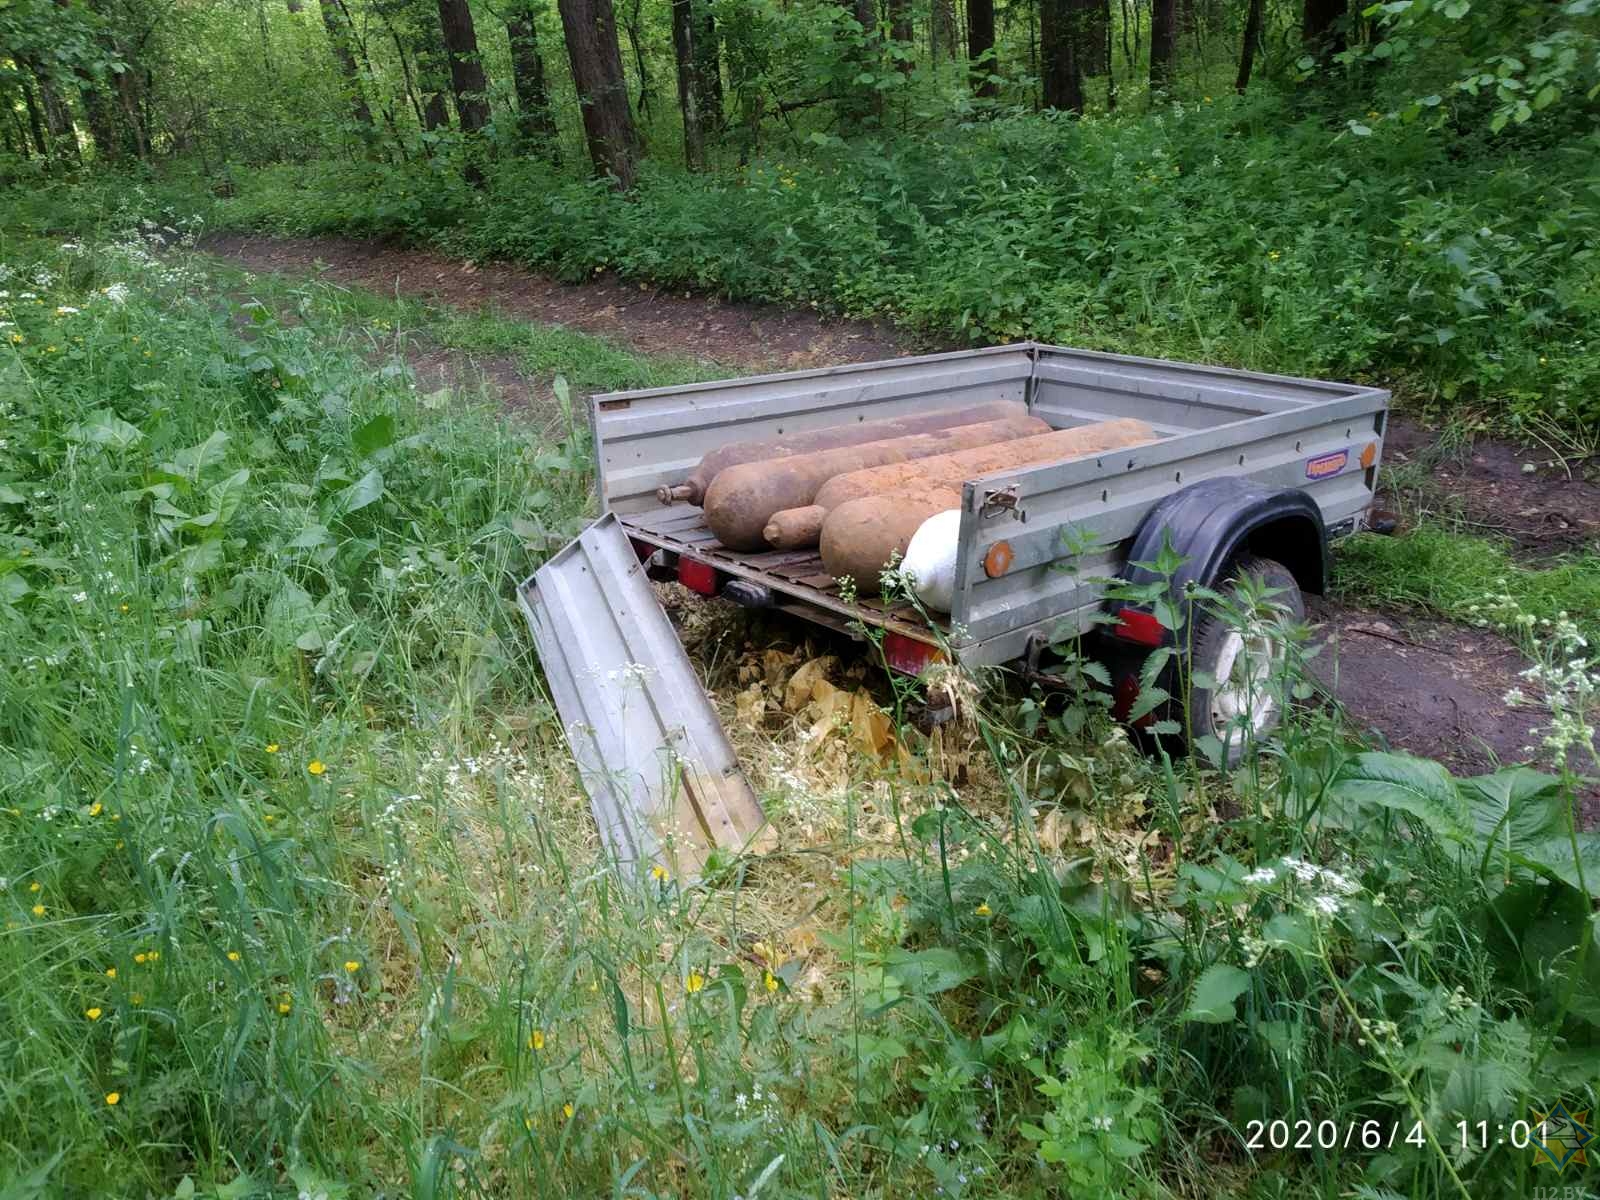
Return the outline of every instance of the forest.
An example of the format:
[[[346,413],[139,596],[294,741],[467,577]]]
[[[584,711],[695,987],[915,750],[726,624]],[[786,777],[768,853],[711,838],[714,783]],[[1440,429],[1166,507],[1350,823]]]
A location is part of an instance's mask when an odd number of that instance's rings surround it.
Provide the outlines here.
[[[1593,419],[1596,19],[1590,3],[1397,2],[1358,9],[1338,2],[974,3],[774,3],[752,0],[547,6],[343,0],[315,4],[12,0],[0,15],[7,171],[14,184],[150,176],[201,199],[211,226],[396,238],[471,258],[519,261],[577,280],[604,270],[656,285],[888,318],[945,343],[1024,338],[1227,362],[1293,374],[1393,372],[1430,403],[1465,397],[1505,417]]]
[[[1600,1114],[1600,0],[0,0],[0,1197],[1580,1199],[1595,1179]],[[1088,579],[1154,635],[1114,682],[1096,641],[1120,616],[1061,624],[1002,667],[955,662],[961,623],[916,610],[938,652],[907,675],[850,584],[826,621],[698,593],[679,565],[649,586],[764,815],[766,842],[630,874],[608,853],[573,727],[522,607],[529,581],[594,525],[617,460],[597,431],[634,392],[977,349],[999,362],[1037,344],[1259,373],[1251,394],[1306,387],[1386,404],[1369,436],[1289,444],[1296,488],[1330,463],[1367,506],[1322,561],[1322,595],[1236,546],[1212,578],[1177,584],[1184,557],[1167,541],[1140,582]],[[1197,644],[1217,644],[1248,672],[1243,710],[1220,718]],[[1031,496],[990,494],[983,508],[1020,547]],[[580,676],[602,693],[650,683],[648,663]],[[892,555],[880,585],[903,616],[917,607]],[[1043,561],[1041,576],[1074,576],[1093,546]],[[1211,718],[1245,737],[1194,736],[1196,695]]]

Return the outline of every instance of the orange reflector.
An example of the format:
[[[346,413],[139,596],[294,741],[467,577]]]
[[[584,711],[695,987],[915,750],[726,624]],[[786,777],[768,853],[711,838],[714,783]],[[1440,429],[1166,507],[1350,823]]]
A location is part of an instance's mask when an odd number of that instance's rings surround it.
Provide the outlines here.
[[[1370,469],[1374,465],[1377,455],[1378,445],[1375,441],[1367,444],[1360,454],[1359,459],[1360,465],[1366,469]]]
[[[985,555],[984,562],[984,568],[987,575],[991,578],[1003,576],[1007,571],[1014,560],[1014,552],[1007,541],[999,541],[994,544]]]

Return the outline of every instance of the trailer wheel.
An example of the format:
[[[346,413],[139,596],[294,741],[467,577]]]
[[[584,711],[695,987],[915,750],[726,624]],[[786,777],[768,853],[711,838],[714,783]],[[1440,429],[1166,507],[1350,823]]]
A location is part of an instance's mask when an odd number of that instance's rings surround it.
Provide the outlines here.
[[[1197,740],[1210,734],[1224,745],[1227,766],[1240,762],[1248,745],[1270,733],[1281,721],[1280,687],[1287,644],[1287,626],[1305,620],[1305,602],[1295,578],[1285,566],[1273,560],[1246,554],[1237,559],[1217,590],[1231,600],[1230,604],[1197,609],[1191,656],[1191,674],[1207,676],[1216,686],[1191,686],[1189,693],[1189,727]],[[1240,579],[1249,575],[1273,592],[1267,602],[1278,613],[1262,613],[1243,630],[1236,627],[1237,615],[1245,605]]]

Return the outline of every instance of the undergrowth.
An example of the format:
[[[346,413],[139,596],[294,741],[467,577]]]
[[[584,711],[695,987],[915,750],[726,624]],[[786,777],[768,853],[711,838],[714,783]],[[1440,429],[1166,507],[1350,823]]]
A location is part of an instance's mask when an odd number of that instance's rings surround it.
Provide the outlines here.
[[[1557,1175],[1528,1144],[1555,1105],[1594,1111],[1596,841],[1573,830],[1571,796],[1581,739],[1551,775],[1520,768],[1463,781],[1422,760],[1363,751],[1321,715],[1301,712],[1237,771],[1138,755],[1097,706],[989,692],[966,727],[1003,785],[998,796],[963,796],[916,765],[922,742],[902,727],[907,767],[860,761],[834,838],[810,845],[781,823],[773,856],[731,860],[698,882],[654,874],[633,885],[603,858],[515,604],[512,587],[584,521],[591,478],[584,422],[568,419],[556,436],[368,363],[369,332],[348,327],[344,300],[308,287],[294,322],[228,301],[196,259],[128,234],[115,241],[10,247],[0,288],[0,619],[11,653],[0,669],[0,1181],[19,1194],[427,1196],[1201,1195],[1460,1196],[1519,1194]],[[1274,622],[1268,596],[1238,621]],[[868,809],[889,835],[861,836]]]
[[[1443,133],[1378,114],[1362,137],[1297,109],[1294,99],[1269,91],[1243,99],[1220,95],[1150,113],[1077,119],[1030,115],[964,124],[887,141],[831,139],[768,159],[693,175],[652,163],[628,196],[527,158],[500,161],[477,193],[446,164],[307,163],[232,170],[230,199],[213,199],[204,179],[174,175],[152,186],[182,212],[202,210],[212,227],[398,238],[469,258],[520,261],[577,281],[607,271],[642,281],[857,315],[886,314],[939,343],[1027,339],[1303,375],[1389,381],[1426,404],[1465,400],[1503,420],[1537,414],[1565,423],[1596,420],[1597,257],[1589,233],[1600,218],[1599,142],[1577,123],[1495,138],[1484,132]],[[19,218],[39,223],[92,220],[124,182],[102,178],[15,197]]]

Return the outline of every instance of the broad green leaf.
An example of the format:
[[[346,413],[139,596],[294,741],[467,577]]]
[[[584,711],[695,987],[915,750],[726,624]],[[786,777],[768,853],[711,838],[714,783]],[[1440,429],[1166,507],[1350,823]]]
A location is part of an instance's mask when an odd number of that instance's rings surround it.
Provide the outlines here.
[[[1458,781],[1458,788],[1468,806],[1472,825],[1481,838],[1493,837],[1511,850],[1561,834],[1565,829],[1569,801],[1563,796],[1559,779],[1524,767],[1512,767],[1497,772]]]
[[[13,505],[26,504],[26,498],[20,492],[8,485],[0,484],[0,504]]]
[[[312,523],[307,525],[292,539],[287,544],[288,548],[305,549],[318,548],[329,544],[334,540],[327,527],[320,523]]]
[[[1472,832],[1467,806],[1448,771],[1438,763],[1403,754],[1364,751],[1350,759],[1339,769],[1328,791],[1331,799],[1360,808],[1384,808],[1404,812],[1446,840],[1465,841]]]
[[[1251,977],[1248,972],[1230,965],[1217,963],[1207,968],[1198,979],[1188,1007],[1184,1014],[1184,1020],[1221,1025],[1237,1018],[1235,1002],[1251,986]]]
[[[1294,913],[1279,913],[1268,920],[1262,930],[1263,939],[1270,945],[1277,948],[1308,952],[1314,949],[1315,941],[1312,929],[1305,917]]]
[[[384,494],[384,478],[380,471],[373,468],[358,480],[335,495],[333,502],[333,512],[337,515],[349,515],[378,501]]]
[[[74,424],[64,434],[69,440],[83,444],[93,444],[125,449],[137,443],[143,436],[137,427],[122,419],[109,409],[100,409],[91,413],[84,421]]]
[[[268,604],[264,622],[267,633],[275,643],[310,651],[320,650],[323,644],[321,615],[309,594],[292,580],[284,579]]]
[[[936,947],[922,951],[893,951],[885,956],[884,964],[886,971],[898,979],[906,990],[924,995],[930,995],[956,987],[972,978],[975,972],[960,953],[947,947]]]
[[[1585,832],[1576,834],[1577,854],[1574,858],[1572,840],[1565,834],[1548,838],[1522,848],[1515,856],[1518,861],[1580,891],[1586,890],[1591,897],[1600,898],[1600,833]]]
[[[163,464],[163,469],[184,478],[195,479],[209,467],[219,464],[225,457],[230,436],[222,430],[215,430],[204,442],[177,452],[171,464]]]
[[[383,413],[374,417],[356,430],[352,436],[352,443],[359,455],[366,457],[393,444],[395,433],[395,419],[390,413]]]
[[[231,520],[243,501],[247,485],[251,475],[249,469],[241,469],[208,490],[207,494],[209,505],[216,513],[218,522],[224,524]]]

